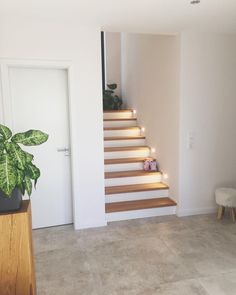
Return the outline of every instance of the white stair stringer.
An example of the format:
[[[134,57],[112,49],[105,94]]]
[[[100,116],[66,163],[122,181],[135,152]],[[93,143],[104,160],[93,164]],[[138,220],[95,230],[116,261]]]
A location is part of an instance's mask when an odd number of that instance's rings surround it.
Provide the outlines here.
[[[176,206],[171,206],[173,207],[168,207],[154,208],[138,210],[124,211],[118,212],[106,213],[106,221],[108,222],[126,220],[142,218],[145,218],[159,216],[172,215],[176,214]]]
[[[126,193],[114,194],[106,195],[105,199],[106,201],[106,203],[119,202],[128,201],[141,200],[158,198],[167,197],[169,196],[169,191],[168,189],[164,189],[162,190],[158,190],[146,191],[136,192]]]

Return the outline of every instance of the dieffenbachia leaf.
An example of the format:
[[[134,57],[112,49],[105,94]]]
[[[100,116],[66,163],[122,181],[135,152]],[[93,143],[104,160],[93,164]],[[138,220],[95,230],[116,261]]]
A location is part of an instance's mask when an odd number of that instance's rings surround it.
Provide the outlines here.
[[[15,134],[12,138],[12,140],[13,142],[22,144],[26,146],[32,146],[39,145],[47,141],[48,139],[48,135],[45,133],[39,130],[29,130],[29,131],[22,133]]]
[[[34,164],[30,163],[28,163],[27,166],[26,170],[27,176],[29,176],[31,179],[36,180],[40,177],[40,171]]]
[[[17,173],[16,169],[13,164],[9,155],[5,154],[2,154],[0,158],[0,189],[8,196],[10,196],[12,192],[16,185],[17,181]]]
[[[4,149],[5,149],[4,143],[0,141],[0,156],[4,153]]]
[[[22,184],[18,184],[18,188],[19,188],[22,195],[25,195],[25,187],[24,183],[20,183]]]
[[[24,151],[25,157],[26,157],[26,161],[27,163],[31,163],[34,158],[34,156],[33,155],[29,153]]]
[[[32,183],[30,178],[26,176],[25,178],[25,182],[24,183],[26,191],[29,197],[30,195],[31,197],[32,189]]]
[[[24,179],[25,176],[23,171],[18,169],[17,172],[17,185],[21,185],[23,183]]]
[[[1,137],[0,138],[5,141],[6,140],[8,140],[12,135],[12,134],[11,130],[7,127],[1,124],[0,125],[0,133]]]
[[[19,169],[24,170],[26,161],[26,157],[25,152],[23,152],[19,145],[13,142],[8,142],[4,144],[6,145],[5,146],[7,151],[11,157],[11,158],[14,163]]]

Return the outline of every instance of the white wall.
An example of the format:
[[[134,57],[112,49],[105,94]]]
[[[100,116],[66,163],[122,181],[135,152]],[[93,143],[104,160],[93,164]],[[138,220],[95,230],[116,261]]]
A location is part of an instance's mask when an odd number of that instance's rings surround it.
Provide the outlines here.
[[[180,55],[179,46],[179,38],[175,36],[145,35],[143,34],[122,34],[122,96],[128,107],[137,109],[138,123],[146,128],[147,143],[152,147],[156,147],[156,156],[162,170],[170,175],[168,181],[170,185],[170,196],[174,199],[178,200],[178,169],[179,111],[179,59]]]
[[[180,183],[179,214],[190,214],[214,210],[214,190],[217,186],[224,185],[236,186],[236,162],[235,152],[236,148],[235,119],[236,102],[235,98],[236,88],[236,40],[234,35],[228,35],[184,33],[181,39],[181,101],[180,124]],[[19,19],[15,18],[0,19],[0,58],[21,59],[62,60],[69,60],[74,64],[72,95],[73,95],[71,121],[74,127],[72,131],[73,145],[73,188],[75,199],[75,228],[105,225],[104,200],[102,107],[101,88],[100,47],[100,31],[98,26],[92,27],[82,27],[78,22],[70,23],[63,21],[54,22],[43,19],[33,20],[26,17]],[[125,76],[130,85],[125,94],[127,98],[131,99],[130,104],[138,109],[138,115],[142,123],[147,129],[147,137],[152,146],[156,146],[162,169],[170,174],[169,180],[174,198],[178,185],[178,93],[178,86],[176,82],[178,78],[178,42],[172,37],[157,37],[158,42],[153,44],[158,50],[147,44],[146,40],[147,36],[143,36],[139,41],[143,50],[135,51],[135,56],[131,54],[133,47],[128,51],[129,57],[129,63],[124,56],[128,69]],[[195,133],[195,147],[189,151],[186,144],[188,131]],[[93,169],[86,169],[88,161],[93,164]],[[138,102],[136,106],[132,102],[135,96]],[[135,65],[136,72],[130,70]],[[142,68],[138,67],[141,60]],[[144,86],[139,82],[145,82]]]
[[[19,59],[56,60],[60,61],[64,60],[71,61],[73,65],[72,86],[71,118],[73,146],[72,145],[73,161],[72,165],[73,175],[73,190],[75,201],[74,205],[75,219],[75,228],[80,228],[105,225],[104,198],[103,137],[101,71],[100,32],[99,28],[81,27],[79,23],[54,22],[52,21],[48,22],[44,19],[37,21],[29,19],[19,19],[15,18],[5,20],[1,19],[0,26],[0,58]],[[87,165],[92,162],[92,167]],[[0,118],[2,123],[4,118]]]
[[[121,94],[121,33],[113,32],[105,32],[105,52],[106,58],[105,62],[106,72],[106,84],[116,83],[117,84],[117,88],[115,92],[119,97]]]
[[[180,127],[180,199],[179,214],[184,215],[201,213],[215,211],[214,192],[215,188],[222,186],[229,186],[236,187],[236,70],[236,35],[206,34],[202,33],[184,32],[181,38],[181,110]],[[189,132],[194,135],[193,149],[187,149],[187,140]]]

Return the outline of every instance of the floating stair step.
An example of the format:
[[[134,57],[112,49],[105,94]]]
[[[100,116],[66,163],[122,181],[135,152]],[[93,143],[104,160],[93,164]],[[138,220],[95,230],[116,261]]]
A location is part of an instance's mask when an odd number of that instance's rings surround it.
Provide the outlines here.
[[[159,172],[153,171],[155,172],[151,172],[140,170],[133,170],[129,171],[125,171],[107,172],[105,174],[105,186],[107,187],[124,185],[128,185],[141,184],[148,183],[161,182],[162,180],[162,174]]]
[[[105,172],[125,171],[136,170],[143,170],[143,163],[146,158],[145,157],[121,158],[115,158],[114,156],[114,159],[106,159],[104,163],[105,165]]]
[[[168,185],[165,184],[161,182],[157,182],[153,183],[148,183],[129,185],[111,186],[105,187],[105,193],[106,195],[117,194],[128,193],[144,191],[163,190],[167,190],[169,189]]]
[[[171,206],[167,207],[161,207],[144,209],[136,210],[124,211],[116,212],[106,213],[106,218],[107,222],[111,222],[125,220],[138,219],[143,218],[147,218],[159,216],[174,215],[176,214],[176,206]]]
[[[104,120],[103,124],[105,128],[108,127],[112,128],[113,127],[133,127],[137,126],[137,119],[132,117],[133,118],[124,118],[108,119],[104,119]]]
[[[105,159],[104,162],[105,165],[122,164],[139,163],[141,162],[142,164],[146,159],[146,157],[137,157],[133,158],[125,158],[109,159]],[[148,158],[152,159],[151,157]]]
[[[124,126],[125,127],[104,127],[104,137],[108,137],[117,136],[119,137],[124,136],[138,136],[142,135],[141,132],[141,128],[136,126],[132,126],[128,127]]]
[[[137,126],[129,126],[131,127],[127,126],[129,127],[123,126],[125,127],[104,127],[104,130],[107,131],[115,131],[119,130],[117,131],[122,130],[140,130],[141,128]]]
[[[130,177],[145,176],[157,175],[161,175],[161,172],[153,171],[135,170],[133,171],[128,171],[110,172],[106,172],[105,175],[105,179],[116,178]]]
[[[123,211],[140,210],[145,209],[156,208],[167,207],[176,206],[176,202],[171,199],[167,197],[163,198],[160,198],[143,200],[127,201],[123,202],[109,203],[105,206],[106,213],[119,212]]]
[[[133,110],[129,109],[125,109],[127,110],[114,110],[104,111],[103,114],[103,118],[106,119],[125,119],[134,118],[134,115]]]
[[[127,147],[110,147],[104,148],[104,152],[113,152],[128,151],[146,150],[150,150],[151,149],[147,146],[131,146]]]
[[[103,113],[120,113],[129,112],[133,112],[133,109],[121,109],[119,110],[104,110]]]
[[[103,121],[111,121],[109,122],[118,121],[137,121],[137,118],[115,118],[111,119],[103,119]]]
[[[140,200],[149,199],[153,199],[165,197],[169,197],[169,190],[167,189],[160,189],[158,190],[141,191],[135,192],[131,192],[115,194],[110,194],[105,196],[105,203],[121,202],[126,201]],[[119,179],[121,178],[116,178]]]
[[[127,158],[142,157],[149,157],[150,155],[150,148],[147,146],[123,146],[117,147],[105,147],[104,150],[105,153],[104,156],[105,159]]]
[[[123,140],[134,140],[141,139],[145,139],[145,136],[144,136],[138,135],[140,136],[120,136],[104,137],[105,142],[106,141],[111,141],[120,140],[118,141]]]
[[[141,135],[137,136],[105,136],[104,139],[104,146],[107,147],[114,147],[121,146],[119,147],[130,146],[143,146],[147,143],[146,142],[145,136],[140,136]]]

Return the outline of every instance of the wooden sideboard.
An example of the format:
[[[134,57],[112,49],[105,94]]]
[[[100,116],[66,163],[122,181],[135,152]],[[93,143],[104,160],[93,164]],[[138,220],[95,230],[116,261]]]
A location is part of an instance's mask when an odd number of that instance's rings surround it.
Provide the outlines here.
[[[32,241],[32,232],[31,209],[30,201],[23,201],[22,207],[19,211],[0,214],[0,295],[36,295],[36,289],[35,274]]]

